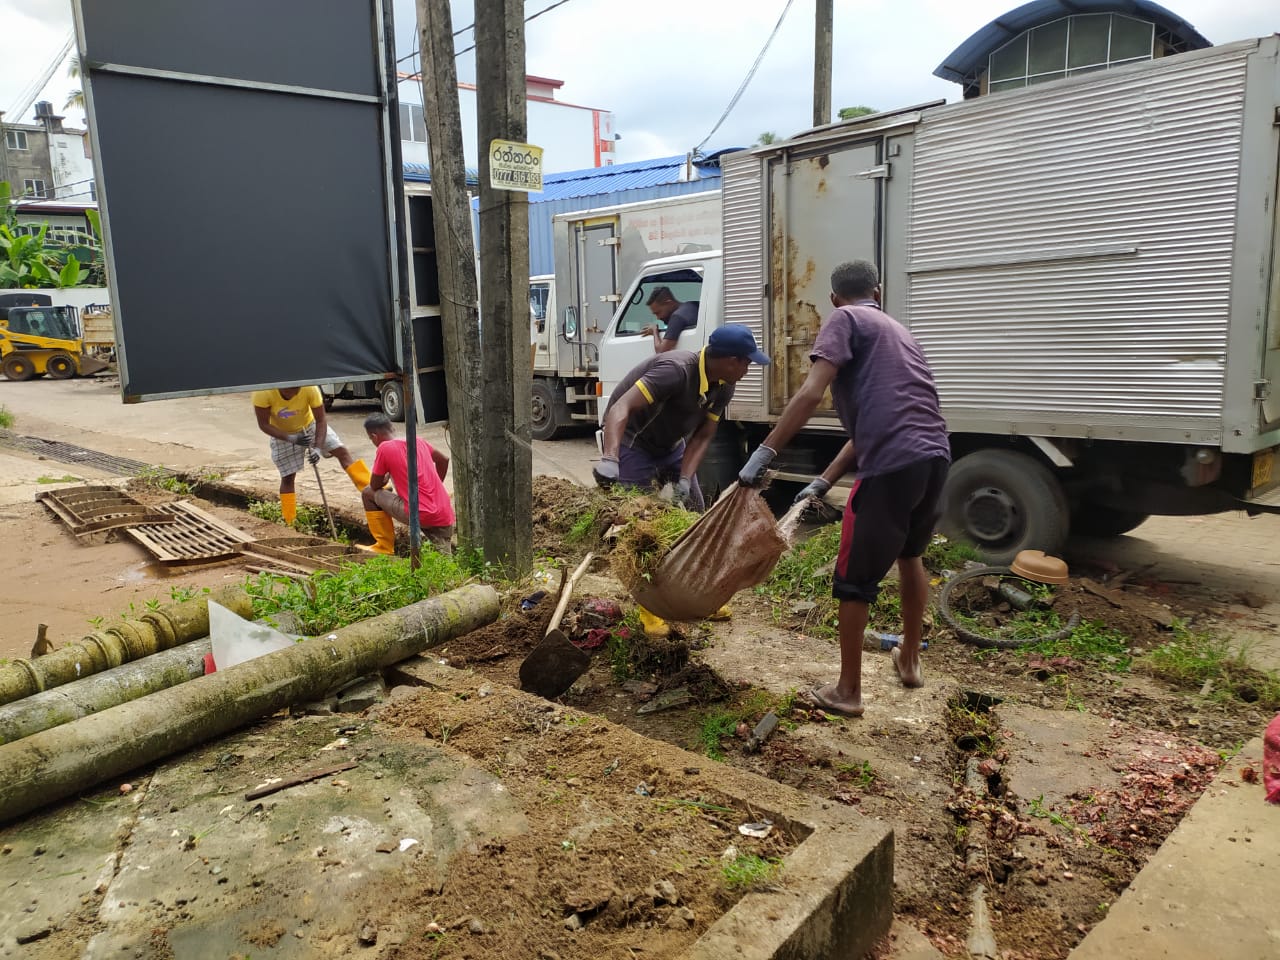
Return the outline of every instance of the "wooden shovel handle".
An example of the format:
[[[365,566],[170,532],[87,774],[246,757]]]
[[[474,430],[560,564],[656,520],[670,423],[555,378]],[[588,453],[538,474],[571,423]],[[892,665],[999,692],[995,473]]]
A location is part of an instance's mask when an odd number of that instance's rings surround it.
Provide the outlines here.
[[[566,610],[574,587],[594,559],[594,553],[588,553],[581,563],[569,578],[562,588],[558,604],[548,625],[546,633],[548,634],[557,629]]]

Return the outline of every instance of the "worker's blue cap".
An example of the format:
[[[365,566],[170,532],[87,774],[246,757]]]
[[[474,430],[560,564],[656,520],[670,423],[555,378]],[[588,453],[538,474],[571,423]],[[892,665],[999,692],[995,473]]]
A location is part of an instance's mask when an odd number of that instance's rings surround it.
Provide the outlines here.
[[[739,324],[727,324],[714,330],[708,340],[708,350],[711,356],[744,358],[759,364],[766,365],[770,363],[770,358],[759,350],[754,335],[747,326]]]

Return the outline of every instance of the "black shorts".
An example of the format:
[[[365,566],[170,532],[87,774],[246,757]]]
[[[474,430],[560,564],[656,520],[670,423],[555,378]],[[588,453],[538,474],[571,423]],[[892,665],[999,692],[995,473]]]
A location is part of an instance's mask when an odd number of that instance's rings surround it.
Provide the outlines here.
[[[940,514],[939,504],[949,465],[945,458],[935,457],[915,463],[891,473],[863,478],[855,482],[843,516],[840,546],[833,579],[833,595],[836,599],[875,602],[882,580],[898,557],[919,557],[925,552]]]

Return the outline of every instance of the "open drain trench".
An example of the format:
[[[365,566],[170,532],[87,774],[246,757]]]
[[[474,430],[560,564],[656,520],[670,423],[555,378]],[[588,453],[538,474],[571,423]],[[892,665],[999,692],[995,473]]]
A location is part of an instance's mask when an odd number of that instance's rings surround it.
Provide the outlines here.
[[[970,957],[997,960],[1001,956],[992,927],[988,896],[1008,879],[1011,869],[1012,845],[1017,833],[1017,810],[1010,810],[998,759],[999,723],[993,709],[1001,702],[997,697],[967,690],[953,701],[949,716],[957,774],[964,790],[951,807],[957,822],[957,839],[961,841],[964,865],[970,883],[969,894],[972,920],[965,947]]]
[[[152,465],[143,462],[102,453],[64,442],[14,434],[6,431],[0,431],[0,446],[16,449],[59,462],[90,467],[118,476],[127,477],[136,476],[155,469]]]

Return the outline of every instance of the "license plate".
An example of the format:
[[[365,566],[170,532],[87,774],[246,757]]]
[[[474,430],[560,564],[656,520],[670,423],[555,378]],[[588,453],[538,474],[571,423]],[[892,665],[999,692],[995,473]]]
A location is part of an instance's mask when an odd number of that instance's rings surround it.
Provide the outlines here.
[[[1254,454],[1252,464],[1252,488],[1257,489],[1271,484],[1273,480],[1275,449],[1263,451]]]

